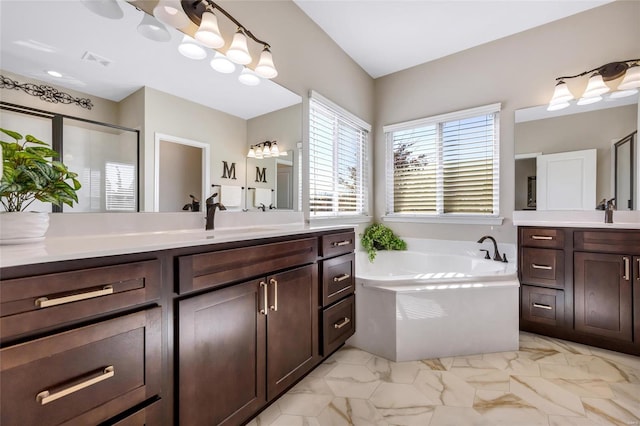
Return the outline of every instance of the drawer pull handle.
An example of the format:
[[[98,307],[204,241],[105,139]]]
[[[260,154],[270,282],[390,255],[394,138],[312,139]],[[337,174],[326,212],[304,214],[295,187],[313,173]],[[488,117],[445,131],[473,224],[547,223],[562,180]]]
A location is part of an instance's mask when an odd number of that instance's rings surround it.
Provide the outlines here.
[[[630,279],[630,261],[629,257],[623,257],[624,267],[624,274],[623,279],[629,281]]]
[[[112,285],[108,285],[99,290],[77,294],[72,295],[58,298],[50,299],[46,297],[41,297],[35,300],[35,306],[38,308],[43,308],[69,303],[89,299],[106,295],[113,294],[114,291]]]
[[[334,242],[331,244],[335,247],[339,247],[344,246],[351,244],[351,240],[345,240],[343,241],[338,242]]]
[[[260,314],[262,314],[266,316],[268,315],[268,308],[267,310],[268,302],[268,287],[266,283],[262,281],[261,280],[260,285],[260,286],[263,290],[263,309],[260,310]]]
[[[273,279],[270,279],[270,284],[273,284],[274,288],[274,304],[270,306],[270,310],[277,311],[278,309],[278,284],[277,280]]]
[[[350,323],[350,319],[346,317],[339,323],[334,323],[334,329],[340,329]]]
[[[536,240],[553,240],[553,238],[554,237],[550,236],[533,235],[532,234],[531,239]]]
[[[551,306],[542,304],[534,303],[533,302],[533,307],[535,308],[539,308],[547,310],[552,310],[553,308]]]
[[[42,391],[36,395],[36,401],[42,405],[45,405],[56,400],[74,393],[88,387],[115,376],[115,370],[113,366],[109,366],[104,369],[100,375],[64,389],[58,392],[52,393],[48,390]]]
[[[346,274],[345,272],[345,274],[333,278],[333,282],[340,282],[348,279],[352,276],[350,274]]]
[[[637,260],[638,265],[636,266],[638,266],[637,273],[637,278],[636,278],[639,282],[640,280],[640,259]]]
[[[552,266],[542,265],[534,264],[532,263],[531,265],[533,269],[550,270],[554,269],[553,268]]]

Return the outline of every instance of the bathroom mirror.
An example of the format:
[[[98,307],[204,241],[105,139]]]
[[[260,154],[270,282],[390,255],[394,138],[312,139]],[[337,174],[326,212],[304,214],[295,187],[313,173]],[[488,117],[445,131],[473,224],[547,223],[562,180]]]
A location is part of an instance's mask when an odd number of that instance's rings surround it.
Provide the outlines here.
[[[286,110],[296,111],[295,140],[301,140],[302,112],[301,97],[270,80],[262,80],[258,86],[247,86],[238,82],[240,66],[231,75],[215,72],[209,64],[214,52],[208,49],[206,58],[201,60],[188,59],[177,52],[184,35],[173,28],[167,27],[170,37],[168,41],[154,41],[142,36],[137,29],[146,13],[126,1],[115,2],[124,13],[121,19],[110,19],[97,15],[78,1],[51,0],[47,1],[17,1],[3,2],[0,26],[0,73],[21,83],[44,84],[54,86],[74,96],[92,99],[92,109],[46,102],[18,90],[0,89],[3,97],[20,93],[27,106],[57,112],[63,107],[66,114],[141,130],[140,155],[141,173],[139,177],[140,211],[159,211],[154,188],[159,184],[154,176],[166,174],[161,170],[155,174],[155,134],[160,133],[175,137],[210,144],[210,177],[202,179],[202,198],[214,191],[204,183],[220,183],[224,162],[237,164],[237,178],[232,183],[244,187],[246,145],[254,140],[248,136],[276,137],[252,131],[252,122],[275,111]],[[187,194],[180,194],[171,204],[178,212],[189,199]],[[52,77],[47,71],[58,71],[63,77]],[[283,144],[283,149],[295,149],[293,145]],[[144,1],[144,10],[153,3]],[[277,62],[277,46],[272,49]],[[24,24],[25,15],[29,17],[29,25]],[[185,202],[178,202],[179,196],[184,197]]]
[[[591,149],[596,149],[595,204],[584,209],[595,209],[597,204],[603,199],[610,199],[616,197],[616,181],[635,183],[633,191],[618,184],[618,193],[622,195],[623,189],[625,198],[617,203],[617,209],[638,209],[638,166],[639,162],[636,136],[633,144],[619,149],[616,162],[616,144],[638,129],[638,94],[632,96],[615,100],[610,99],[591,105],[579,106],[574,104],[563,110],[552,112],[546,111],[546,105],[517,110],[515,114],[514,148],[515,158],[515,210],[534,210],[540,206],[536,204],[536,191],[534,187],[536,183],[540,184],[540,178],[537,174],[537,157],[541,155],[565,153],[569,155]],[[552,178],[546,185],[560,185],[564,182],[554,182]],[[633,153],[632,158],[627,157],[627,162],[621,159]]]

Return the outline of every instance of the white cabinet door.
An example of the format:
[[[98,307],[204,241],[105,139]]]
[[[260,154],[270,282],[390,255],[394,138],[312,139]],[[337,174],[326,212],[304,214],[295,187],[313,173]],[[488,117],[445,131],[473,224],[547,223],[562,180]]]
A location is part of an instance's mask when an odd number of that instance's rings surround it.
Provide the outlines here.
[[[537,196],[537,210],[593,210],[596,206],[596,149],[584,150],[537,156],[537,182],[536,186]]]

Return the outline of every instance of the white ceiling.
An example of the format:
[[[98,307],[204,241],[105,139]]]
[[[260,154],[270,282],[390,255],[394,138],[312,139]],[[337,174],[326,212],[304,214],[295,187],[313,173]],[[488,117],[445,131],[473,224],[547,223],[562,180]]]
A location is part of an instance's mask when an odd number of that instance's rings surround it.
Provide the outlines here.
[[[376,78],[449,55],[608,3],[614,0],[409,0],[294,0],[297,5],[331,37],[340,47],[372,77]]]
[[[299,96],[269,80],[262,80],[261,85],[249,87],[238,82],[239,66],[234,74],[222,74],[210,69],[211,49],[206,60],[196,61],[183,57],[177,49],[183,35],[170,26],[171,40],[167,42],[155,42],[141,36],[136,29],[145,13],[122,1],[118,2],[124,12],[124,18],[117,20],[104,18],[93,13],[78,0],[0,0],[0,68],[24,76],[118,102],[144,85],[246,119],[302,102]],[[99,62],[81,60],[87,51],[110,60],[109,66],[102,66]],[[46,70],[54,70],[63,74],[63,78],[55,78],[48,75]]]

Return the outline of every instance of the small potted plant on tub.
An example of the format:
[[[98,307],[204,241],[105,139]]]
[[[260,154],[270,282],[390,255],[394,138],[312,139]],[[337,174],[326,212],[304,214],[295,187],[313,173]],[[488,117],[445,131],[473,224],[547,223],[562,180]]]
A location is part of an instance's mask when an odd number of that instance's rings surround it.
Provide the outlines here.
[[[2,160],[0,187],[0,202],[4,211],[0,213],[0,244],[12,244],[38,241],[43,238],[49,224],[49,214],[26,211],[35,200],[58,205],[66,204],[72,206],[74,202],[78,202],[77,193],[81,186],[76,173],[69,171],[65,165],[55,159],[60,155],[46,143],[30,135],[23,136],[15,131],[0,128]],[[14,141],[5,141],[7,136]]]

